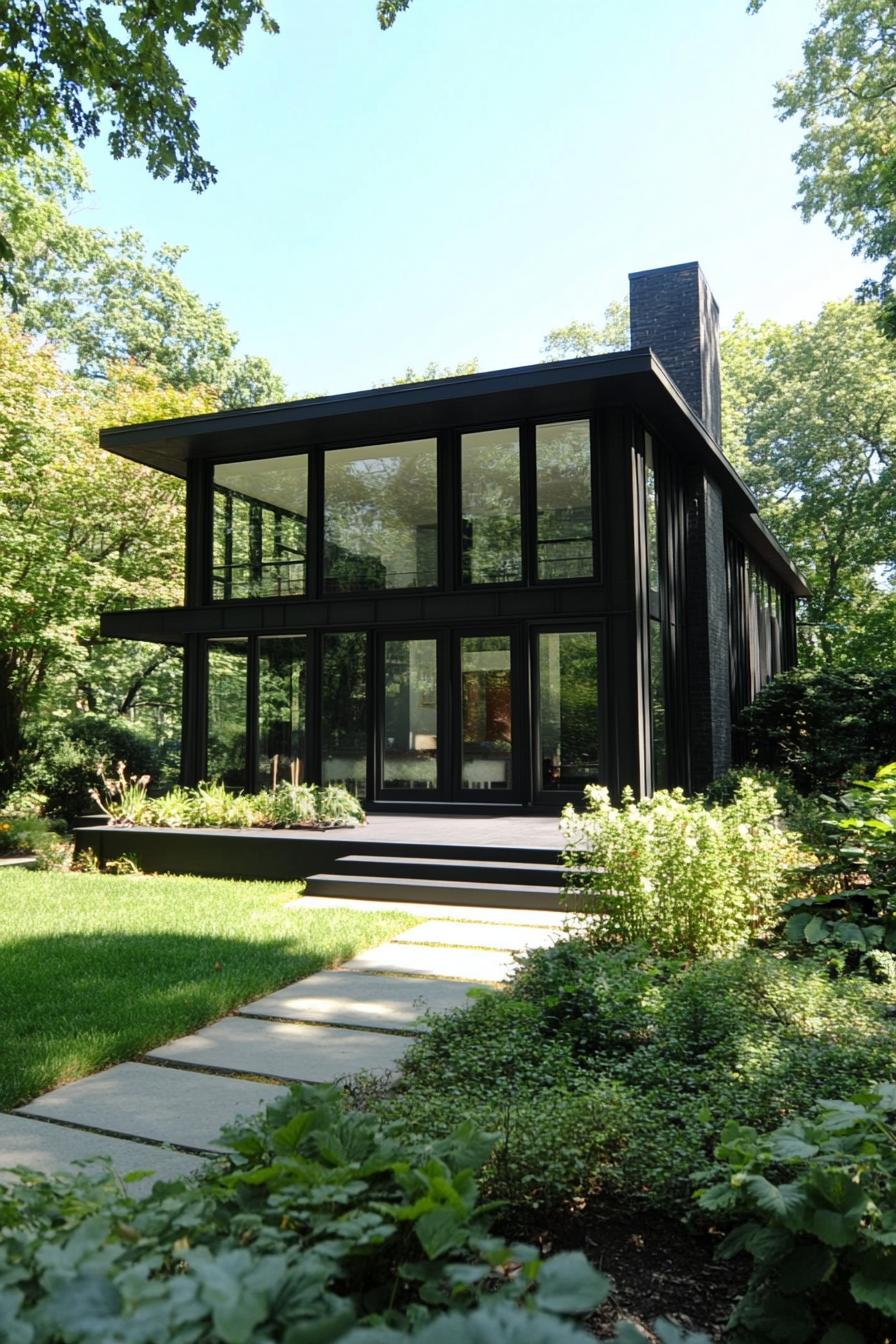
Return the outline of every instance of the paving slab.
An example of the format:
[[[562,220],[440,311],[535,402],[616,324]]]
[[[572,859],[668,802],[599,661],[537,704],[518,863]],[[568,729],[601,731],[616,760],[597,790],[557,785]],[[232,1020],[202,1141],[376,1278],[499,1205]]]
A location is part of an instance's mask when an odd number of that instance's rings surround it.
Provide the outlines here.
[[[502,952],[463,948],[421,946],[392,942],[362,952],[344,964],[343,969],[349,971],[415,975],[487,983],[500,983],[512,972],[516,964],[512,957]]]
[[[137,1063],[126,1063],[58,1088],[19,1108],[18,1114],[48,1118],[103,1129],[128,1137],[154,1140],[197,1149],[223,1151],[217,1140],[222,1127],[240,1116],[256,1114],[265,1104],[283,1095],[286,1090],[275,1085],[177,1069],[168,1069]]]
[[[427,978],[388,976],[359,976],[356,972],[337,970],[320,972],[244,1006],[238,1010],[240,1015],[290,1018],[299,1021],[420,1031],[419,1019],[423,1013],[445,1011],[466,1004],[468,991],[476,987],[472,982],[440,981]]]
[[[76,1161],[99,1157],[111,1158],[114,1169],[120,1177],[135,1171],[148,1171],[155,1174],[128,1185],[129,1192],[143,1193],[151,1189],[157,1180],[171,1180],[194,1172],[202,1163],[199,1157],[151,1145],[108,1137],[85,1130],[11,1114],[0,1114],[0,1168],[23,1166],[49,1175],[70,1168]],[[16,1179],[7,1171],[0,1171],[0,1186]]]
[[[396,936],[394,941],[402,943],[425,944],[442,944],[453,947],[483,948],[510,951],[518,951],[551,945],[558,939],[559,931],[551,929],[539,929],[510,925],[467,924],[435,919],[423,923]]]
[[[562,928],[566,921],[566,915],[558,911],[481,906],[453,905],[423,902],[356,899],[351,897],[303,896],[288,904],[289,909],[344,909],[362,912],[378,911],[385,912],[397,912],[426,919],[434,918],[491,924],[511,924],[516,926]]]
[[[149,1052],[148,1058],[206,1068],[261,1076],[289,1081],[331,1082],[360,1071],[380,1072],[393,1068],[409,1044],[408,1037],[325,1026],[273,1022],[250,1016],[230,1016],[208,1027]]]

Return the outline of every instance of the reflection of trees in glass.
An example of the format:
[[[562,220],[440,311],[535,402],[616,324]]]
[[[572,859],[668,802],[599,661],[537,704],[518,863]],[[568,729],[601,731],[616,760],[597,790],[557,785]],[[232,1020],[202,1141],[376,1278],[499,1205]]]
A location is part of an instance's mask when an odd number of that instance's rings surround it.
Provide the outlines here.
[[[208,721],[206,777],[236,788],[244,787],[246,770],[247,658],[247,639],[234,639],[226,641],[210,640],[208,647]]]
[[[520,498],[519,436],[516,427],[463,435],[461,448],[463,577],[465,583],[487,583],[519,581],[522,577]]]
[[[657,488],[653,443],[650,435],[645,433],[645,493],[648,581],[650,591],[658,595],[660,591],[660,567]]]
[[[434,789],[437,784],[437,647],[435,639],[386,641],[384,653],[384,744],[383,783],[386,788],[417,788]]]
[[[323,642],[322,697],[322,778],[324,783],[340,783],[361,798],[366,794],[367,745],[367,636],[362,632],[324,634]]]
[[[551,580],[588,577],[593,574],[590,433],[587,420],[536,426],[538,578]]]
[[[599,775],[598,659],[597,640],[595,631],[564,631],[539,634],[539,698],[543,788],[581,788]]]
[[[299,454],[281,457],[215,465],[214,472],[213,563],[213,596],[217,599],[303,595],[305,588],[306,535],[308,506],[307,456]]]
[[[511,782],[510,754],[512,739],[512,715],[510,645],[509,636],[466,637],[462,641],[462,657],[463,787],[468,788],[508,788]]]
[[[665,677],[661,626],[659,621],[651,619],[649,623],[650,690],[653,756],[653,785],[656,790],[668,787],[668,767]]]
[[[303,782],[305,776],[305,692],[306,639],[303,635],[290,637],[262,637],[259,642],[259,687],[257,788],[268,787],[279,781]]]
[[[437,455],[435,438],[408,442],[327,451],[325,465],[325,584],[332,591],[436,586],[437,580]]]

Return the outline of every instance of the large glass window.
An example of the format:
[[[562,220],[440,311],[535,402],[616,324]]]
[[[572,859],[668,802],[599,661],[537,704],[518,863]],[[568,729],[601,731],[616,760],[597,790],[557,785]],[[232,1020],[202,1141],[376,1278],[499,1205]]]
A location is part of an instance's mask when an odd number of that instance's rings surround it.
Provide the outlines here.
[[[588,420],[536,426],[537,548],[538,578],[542,580],[559,580],[591,577],[593,573],[590,430]]]
[[[208,645],[208,701],[206,778],[210,781],[218,781],[232,788],[244,788],[246,780],[247,665],[248,641],[244,638],[211,640]]]
[[[516,428],[463,434],[461,449],[462,495],[462,549],[464,582],[470,584],[513,582],[522,580],[522,535],[520,511],[520,477],[519,434]]]
[[[328,591],[345,591],[429,587],[437,584],[437,446],[435,438],[327,451],[325,465],[325,586]]]
[[[437,643],[435,639],[385,640],[384,655],[383,787],[387,789],[434,790],[437,786]]]
[[[512,723],[511,648],[509,635],[478,637],[466,637],[461,640],[462,728],[462,785],[464,789],[489,790],[512,788]]]
[[[307,456],[301,454],[216,465],[214,469],[214,497],[212,594],[214,599],[297,596],[305,593],[308,496]]]
[[[367,775],[367,635],[362,632],[324,634],[323,640],[322,692],[321,705],[322,759],[322,779],[324,784],[340,784],[362,799],[366,795]]]
[[[539,724],[541,755],[541,788],[547,790],[580,790],[600,777],[599,754],[598,647],[596,630],[540,633],[538,637],[539,697]]]
[[[263,637],[258,640],[259,676],[257,788],[275,787],[280,782],[302,783],[305,776],[306,636],[289,636],[285,637]]]

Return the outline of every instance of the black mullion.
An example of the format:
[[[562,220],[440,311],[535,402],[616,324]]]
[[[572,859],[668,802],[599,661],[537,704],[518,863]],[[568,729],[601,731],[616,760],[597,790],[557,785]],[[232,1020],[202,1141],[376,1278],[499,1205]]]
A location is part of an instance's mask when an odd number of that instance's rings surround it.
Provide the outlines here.
[[[323,558],[324,548],[323,537],[324,487],[324,452],[320,449],[311,449],[308,454],[308,507],[306,549],[306,572],[305,597],[317,598],[323,595],[324,587]]]
[[[259,635],[250,635],[247,640],[247,684],[246,749],[246,787],[249,792],[255,792],[258,778],[258,750],[259,734],[258,730],[260,673],[259,672]]]
[[[460,527],[459,453],[457,436],[450,431],[443,431],[437,437],[437,498],[438,516],[437,531],[438,587],[440,591],[454,591],[459,585],[458,563]]]
[[[307,632],[306,659],[306,752],[305,775],[307,781],[320,783],[322,778],[322,633],[317,630],[311,630]]]
[[[365,637],[366,673],[366,727],[367,749],[366,769],[367,783],[367,798],[375,801],[377,797],[378,755],[381,749],[382,734],[379,716],[381,711],[379,702],[382,697],[378,693],[380,679],[377,665],[377,646],[382,643],[375,630],[369,629],[363,632]]]
[[[535,456],[535,426],[529,422],[521,425],[519,431],[521,540],[523,549],[522,562],[522,574],[524,586],[534,586],[538,581],[537,471]]]
[[[591,477],[590,487],[591,492],[592,542],[592,579],[599,584],[604,581],[603,548],[603,512],[604,508],[602,472],[602,456],[600,438],[600,423],[597,415],[588,416],[590,451]]]

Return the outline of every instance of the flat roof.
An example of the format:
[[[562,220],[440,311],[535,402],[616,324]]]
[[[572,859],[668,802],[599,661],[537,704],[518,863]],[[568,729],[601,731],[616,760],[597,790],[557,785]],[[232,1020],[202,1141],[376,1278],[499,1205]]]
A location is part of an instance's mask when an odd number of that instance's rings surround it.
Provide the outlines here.
[[[744,540],[798,596],[808,596],[808,587],[782,548],[759,518],[757,501],[704,426],[653,351],[647,347],[630,350],[247,408],[103,429],[99,444],[107,451],[183,478],[191,461],[237,459],[245,454],[423,435],[450,427],[563,413],[564,402],[584,411],[611,405],[628,405],[644,415],[662,439],[672,443],[683,459],[701,463],[724,491],[729,521]]]

